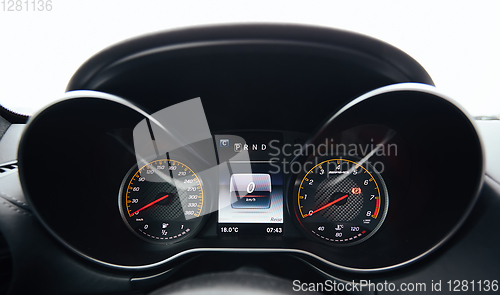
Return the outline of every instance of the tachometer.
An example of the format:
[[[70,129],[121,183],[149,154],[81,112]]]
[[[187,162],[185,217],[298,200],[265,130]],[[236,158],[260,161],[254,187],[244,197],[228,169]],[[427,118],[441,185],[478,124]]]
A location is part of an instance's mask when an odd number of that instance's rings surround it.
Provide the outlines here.
[[[119,205],[122,218],[130,229],[140,237],[150,242],[167,243],[181,240],[191,234],[199,227],[204,203],[203,185],[201,180],[189,166],[179,161],[168,159],[156,159],[140,168],[134,167],[124,180],[121,188]]]
[[[316,165],[298,180],[294,195],[295,214],[299,222],[305,231],[313,237],[322,241],[338,245],[359,243],[369,238],[379,229],[385,218],[388,207],[388,193],[381,175],[367,162],[356,161],[343,157],[339,157],[323,161]]]

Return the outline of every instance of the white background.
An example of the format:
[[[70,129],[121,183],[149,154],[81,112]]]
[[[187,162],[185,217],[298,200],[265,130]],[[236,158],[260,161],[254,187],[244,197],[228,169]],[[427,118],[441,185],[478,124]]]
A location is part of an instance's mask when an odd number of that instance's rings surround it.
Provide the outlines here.
[[[420,62],[430,74],[438,88],[458,101],[473,115],[500,115],[500,96],[497,88],[500,83],[500,1],[340,1],[142,1],[52,0],[52,11],[37,12],[29,11],[7,12],[0,2],[0,104],[20,112],[31,113],[61,96],[71,76],[83,62],[99,51],[119,41],[146,33],[173,28],[216,23],[251,22],[280,22],[310,24],[351,30],[383,40],[401,49]]]

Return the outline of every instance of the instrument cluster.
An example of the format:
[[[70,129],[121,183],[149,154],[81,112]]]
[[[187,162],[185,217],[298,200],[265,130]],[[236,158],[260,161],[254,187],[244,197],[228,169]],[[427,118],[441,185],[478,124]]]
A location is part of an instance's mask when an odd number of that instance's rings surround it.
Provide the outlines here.
[[[407,83],[383,87],[358,98],[336,113],[312,134],[271,130],[252,130],[220,131],[207,135],[202,112],[196,114],[201,126],[189,125],[179,118],[203,109],[199,97],[150,114],[116,96],[93,91],[69,92],[66,98],[46,108],[30,120],[21,143],[19,160],[21,181],[36,215],[57,238],[77,253],[98,263],[119,268],[144,269],[167,263],[194,252],[226,251],[294,253],[342,270],[370,272],[399,267],[424,256],[446,240],[460,225],[474,204],[482,173],[481,159],[473,159],[474,155],[480,155],[480,144],[472,122],[455,104],[429,86]],[[466,165],[469,176],[458,185],[451,185],[459,179],[452,171],[460,171]],[[407,119],[420,112],[427,112],[426,120],[415,121]],[[51,181],[40,175],[40,167],[44,167],[44,175],[50,175]],[[459,155],[459,161],[450,161],[449,154]],[[427,111],[432,106],[438,117]],[[178,115],[173,120],[172,110]]]
[[[195,254],[215,252],[264,253],[287,253],[319,267],[326,273],[339,272],[375,273],[403,267],[431,253],[444,243],[460,228],[475,204],[484,174],[482,145],[470,116],[451,99],[433,87],[432,79],[416,61],[397,48],[367,36],[324,28],[289,25],[237,25],[191,28],[160,33],[129,40],[106,49],[90,59],[72,77],[64,97],[35,114],[26,125],[19,147],[19,174],[24,193],[35,216],[54,237],[77,255],[105,267],[134,271],[173,268]]]

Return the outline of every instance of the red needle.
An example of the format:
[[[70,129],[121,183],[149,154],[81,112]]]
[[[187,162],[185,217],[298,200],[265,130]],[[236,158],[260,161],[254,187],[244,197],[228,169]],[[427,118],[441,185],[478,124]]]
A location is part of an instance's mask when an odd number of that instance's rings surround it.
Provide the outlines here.
[[[128,216],[130,216],[131,217],[138,212],[140,212],[140,211],[149,207],[155,204],[168,197],[170,195],[166,195],[148,204],[137,210]]]
[[[304,216],[304,218],[312,215],[338,202],[348,197],[348,194],[345,195],[323,206],[308,214]]]

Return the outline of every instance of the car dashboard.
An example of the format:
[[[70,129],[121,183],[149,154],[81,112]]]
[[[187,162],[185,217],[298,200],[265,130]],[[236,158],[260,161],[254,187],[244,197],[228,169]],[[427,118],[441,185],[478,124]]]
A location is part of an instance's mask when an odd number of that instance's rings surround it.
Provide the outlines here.
[[[344,31],[306,26],[261,24],[202,27],[163,32],[132,39],[103,50],[84,63],[71,78],[64,96],[28,118],[4,111],[12,123],[0,142],[5,172],[0,175],[0,227],[11,256],[13,274],[8,285],[12,294],[40,291],[53,294],[147,293],[163,286],[155,295],[215,288],[257,288],[258,283],[246,284],[256,274],[285,281],[285,287],[261,286],[280,294],[305,289],[296,281],[314,283],[330,280],[341,283],[375,282],[374,288],[339,290],[346,293],[383,294],[396,291],[376,288],[380,282],[426,282],[428,292],[435,282],[442,281],[443,293],[452,292],[456,280],[480,280],[498,288],[498,260],[495,209],[500,208],[498,181],[486,173],[485,148],[478,123],[451,98],[436,89],[430,76],[416,61],[397,48],[376,39]],[[203,285],[204,275],[223,274],[220,285]],[[478,270],[474,276],[465,271],[470,267]],[[490,144],[493,132],[484,141]]]

